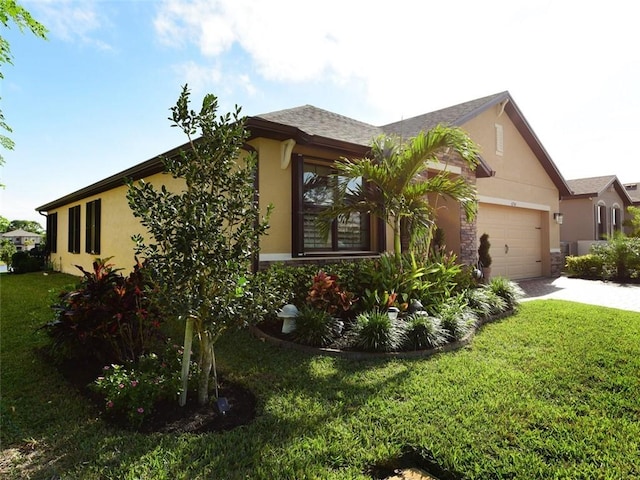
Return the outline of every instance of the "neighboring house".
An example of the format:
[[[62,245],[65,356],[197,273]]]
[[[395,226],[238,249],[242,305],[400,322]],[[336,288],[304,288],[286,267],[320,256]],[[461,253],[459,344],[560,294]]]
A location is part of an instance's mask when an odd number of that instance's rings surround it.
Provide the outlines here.
[[[42,240],[42,235],[35,233],[26,231],[22,229],[12,231],[1,234],[2,239],[6,239],[12,242],[16,248],[17,251],[27,251],[33,249],[35,246],[40,244]]]
[[[624,232],[623,223],[626,217],[626,208],[634,203],[627,189],[621,183],[615,175],[602,176],[569,180],[567,181],[572,193],[561,197],[561,209],[563,216],[563,222],[561,228],[561,240],[565,248],[565,254],[578,255],[583,255],[589,252],[591,245],[605,239],[616,232]]]
[[[624,183],[624,187],[632,201],[633,205],[640,207],[640,182],[636,182],[634,183]]]
[[[313,220],[332,195],[316,188],[332,171],[332,164],[341,157],[360,158],[368,153],[372,138],[382,134],[395,134],[409,138],[440,123],[462,127],[481,147],[480,165],[474,173],[454,158],[443,158],[443,163],[432,166],[434,171],[445,168],[453,175],[461,175],[478,187],[479,213],[476,221],[467,224],[459,205],[439,199],[438,224],[444,231],[447,249],[456,253],[461,264],[477,263],[478,237],[486,231],[490,236],[494,275],[504,275],[514,279],[559,274],[563,263],[560,247],[560,231],[553,214],[559,212],[559,198],[569,194],[568,186],[508,92],[503,92],[430,113],[383,126],[375,126],[309,105],[250,117],[246,125],[251,134],[247,147],[258,155],[258,177],[256,181],[261,208],[271,203],[275,206],[267,235],[261,239],[260,262],[318,262],[346,258],[374,256],[393,247],[388,227],[365,216],[352,216],[348,224],[336,223],[328,240],[321,238]],[[117,266],[126,267],[133,264],[133,233],[144,233],[128,207],[123,179],[128,178],[179,188],[175,180],[163,174],[160,158],[154,158],[36,209],[47,214],[48,247],[54,262],[63,272],[76,273],[73,264],[89,265],[95,256],[113,256]],[[163,155],[176,155],[180,147]]]

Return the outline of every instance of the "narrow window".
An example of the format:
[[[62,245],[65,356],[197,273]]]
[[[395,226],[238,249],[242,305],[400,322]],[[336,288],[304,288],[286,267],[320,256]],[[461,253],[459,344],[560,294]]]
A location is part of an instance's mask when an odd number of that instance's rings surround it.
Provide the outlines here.
[[[74,207],[69,208],[68,213],[69,213],[68,232],[68,251],[71,253],[80,253],[80,226],[81,208],[79,205]]]
[[[58,219],[58,213],[53,213],[48,215],[47,214],[46,227],[46,248],[49,253],[57,253],[57,241]]]
[[[86,231],[85,229],[86,237],[85,248],[87,253],[94,255],[100,254],[100,232],[101,210],[101,200],[97,199],[86,204]]]
[[[606,239],[607,234],[606,215],[606,205],[596,205],[596,226],[597,240],[601,240]]]

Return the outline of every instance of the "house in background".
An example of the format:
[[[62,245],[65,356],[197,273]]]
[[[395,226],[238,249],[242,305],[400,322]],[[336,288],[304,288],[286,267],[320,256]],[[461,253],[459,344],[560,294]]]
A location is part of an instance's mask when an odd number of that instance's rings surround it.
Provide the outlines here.
[[[602,241],[616,232],[625,232],[623,224],[627,214],[626,208],[634,203],[627,189],[621,183],[615,175],[602,176],[569,180],[567,182],[572,191],[570,195],[563,196],[561,200],[561,209],[563,216],[563,222],[561,228],[561,239],[567,255],[583,255],[588,253],[592,244]]]
[[[624,187],[632,201],[633,205],[640,207],[640,182],[636,182],[634,183],[624,183]]]
[[[480,164],[473,172],[456,158],[442,158],[442,163],[431,165],[433,172],[444,169],[452,175],[459,175],[478,187],[479,211],[476,221],[467,223],[458,204],[438,198],[438,225],[443,230],[447,250],[453,251],[461,264],[476,264],[478,239],[482,233],[488,233],[492,244],[493,272],[513,279],[559,275],[563,262],[560,246],[560,229],[553,216],[559,211],[560,197],[571,193],[567,184],[508,92],[503,92],[430,113],[382,126],[375,126],[309,105],[248,117],[246,126],[250,133],[246,149],[257,153],[258,173],[256,182],[261,210],[271,203],[274,207],[267,236],[261,238],[260,264],[265,265],[272,262],[325,262],[340,259],[375,256],[393,247],[389,227],[365,215],[352,216],[348,224],[335,222],[328,240],[319,235],[314,220],[331,196],[315,190],[332,171],[335,161],[344,157],[355,159],[367,156],[373,138],[384,133],[409,138],[440,123],[462,127],[481,148]],[[133,234],[145,233],[127,206],[125,178],[144,181],[172,189],[181,189],[181,181],[164,174],[159,156],[94,184],[39,207],[38,211],[47,215],[48,246],[53,264],[63,271],[76,274],[74,265],[90,266],[95,256],[114,257],[112,261],[125,269],[133,264]],[[162,156],[176,155],[183,146],[168,152]]]
[[[35,233],[26,231],[22,229],[12,231],[1,234],[1,238],[11,241],[15,246],[17,251],[27,251],[34,248],[42,242],[42,235]]]

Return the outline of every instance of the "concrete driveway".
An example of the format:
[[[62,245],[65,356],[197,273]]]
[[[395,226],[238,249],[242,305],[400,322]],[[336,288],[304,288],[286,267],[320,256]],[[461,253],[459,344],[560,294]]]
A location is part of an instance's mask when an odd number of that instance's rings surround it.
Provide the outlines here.
[[[557,278],[542,278],[519,281],[518,283],[525,292],[524,301],[529,300],[553,298],[632,311],[640,312],[640,284],[620,284],[595,280],[589,280],[570,278],[562,276]]]

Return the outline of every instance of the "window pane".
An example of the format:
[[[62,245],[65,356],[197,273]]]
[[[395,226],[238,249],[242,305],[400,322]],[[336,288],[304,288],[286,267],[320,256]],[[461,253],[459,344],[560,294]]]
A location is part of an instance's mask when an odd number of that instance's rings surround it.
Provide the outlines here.
[[[349,219],[346,223],[342,220],[338,222],[338,245],[339,249],[351,249],[364,250],[368,249],[369,226],[366,216],[358,213],[351,215]]]
[[[317,227],[316,222],[318,215],[317,213],[304,213],[304,249],[331,249],[332,243],[332,236],[329,232],[328,238],[324,239]]]

